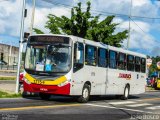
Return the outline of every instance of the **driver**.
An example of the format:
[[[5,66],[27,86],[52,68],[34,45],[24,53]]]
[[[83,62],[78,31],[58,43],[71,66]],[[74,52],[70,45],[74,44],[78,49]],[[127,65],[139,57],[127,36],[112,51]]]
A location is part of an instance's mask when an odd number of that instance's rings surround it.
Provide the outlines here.
[[[52,46],[49,46],[48,48],[46,60],[46,64],[48,64],[56,66],[55,59],[54,58]]]

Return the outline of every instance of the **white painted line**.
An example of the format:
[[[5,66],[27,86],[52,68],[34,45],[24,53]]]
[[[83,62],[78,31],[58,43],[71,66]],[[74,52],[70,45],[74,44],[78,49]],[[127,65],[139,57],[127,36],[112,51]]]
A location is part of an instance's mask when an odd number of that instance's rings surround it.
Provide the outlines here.
[[[129,101],[124,101],[122,102],[109,102],[109,104],[116,105],[128,104],[132,104],[137,102]]]
[[[148,113],[152,114],[154,112],[149,112],[141,110],[131,109],[125,108],[121,108],[109,106],[100,105],[92,104],[83,104],[86,105],[97,107],[108,108],[120,110],[126,110],[135,112]]]
[[[151,105],[153,104],[145,103],[141,103],[143,104],[136,104],[130,105],[126,105],[124,106],[133,107],[138,107]]]
[[[133,100],[139,102],[144,101],[142,100]]]
[[[154,106],[150,107],[146,107],[145,109],[155,110],[160,109],[160,106]]]

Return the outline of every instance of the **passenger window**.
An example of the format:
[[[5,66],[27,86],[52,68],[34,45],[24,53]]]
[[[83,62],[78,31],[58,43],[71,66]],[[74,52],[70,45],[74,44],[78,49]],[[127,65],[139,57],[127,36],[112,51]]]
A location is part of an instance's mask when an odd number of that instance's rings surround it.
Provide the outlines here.
[[[126,54],[122,53],[119,53],[118,58],[117,68],[121,70],[126,70]]]
[[[115,69],[117,68],[116,62],[117,56],[117,52],[113,51],[110,50],[109,53],[109,67]]]
[[[127,58],[127,70],[130,71],[134,71],[134,56],[130,55],[128,55]]]
[[[98,51],[98,66],[101,67],[107,67],[107,50],[105,49],[99,48]]]
[[[141,72],[144,73],[146,72],[146,60],[147,59],[143,58],[141,60]]]
[[[136,72],[140,72],[141,63],[140,60],[141,62],[140,58],[141,57],[135,57],[135,70]]]
[[[83,43],[74,43],[74,72],[75,72],[83,67],[84,63],[84,47]],[[79,60],[76,59],[77,53],[78,50],[80,52],[80,56]]]
[[[93,46],[87,45],[86,44],[85,56],[86,54],[85,60],[85,64],[88,65],[96,66],[96,54],[97,54],[96,50],[97,48]]]

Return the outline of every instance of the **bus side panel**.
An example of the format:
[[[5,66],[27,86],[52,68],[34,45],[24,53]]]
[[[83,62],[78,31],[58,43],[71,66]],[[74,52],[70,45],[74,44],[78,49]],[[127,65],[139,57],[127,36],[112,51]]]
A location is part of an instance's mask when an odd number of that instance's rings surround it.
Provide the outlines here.
[[[85,81],[90,81],[91,85],[91,93],[89,94],[94,95],[103,95],[105,94],[105,90],[106,84],[105,85],[106,79],[106,68],[99,67],[95,66],[89,66],[87,65],[84,67]]]
[[[89,94],[94,95],[103,95],[105,94],[105,90],[106,74],[106,68],[101,68],[93,66],[89,66],[85,65],[83,68],[74,73],[73,72],[72,78],[72,82],[71,95],[80,95],[82,94],[82,90],[85,83],[88,82],[91,84],[91,93]]]
[[[144,73],[133,73],[134,75],[134,79],[133,80],[134,86],[132,86],[130,90],[130,94],[138,94],[146,92],[145,91],[145,82],[146,74]]]
[[[108,77],[106,88],[106,95],[119,94],[123,93],[122,92],[122,91],[123,90],[119,89],[121,84],[121,82],[118,78],[119,75],[118,74],[117,69],[108,69],[107,77]]]
[[[129,84],[130,86],[130,95],[133,94],[137,94],[144,93],[145,91],[145,79],[146,77],[144,73],[139,73],[127,71],[120,70],[114,69],[109,69],[108,72],[108,78],[106,91],[106,95],[109,94],[121,95],[125,92],[124,91],[126,84]]]
[[[81,95],[82,93],[83,86],[83,82],[85,78],[85,73],[83,69],[85,68],[83,68],[79,70],[72,74],[72,84],[70,92],[70,95]]]

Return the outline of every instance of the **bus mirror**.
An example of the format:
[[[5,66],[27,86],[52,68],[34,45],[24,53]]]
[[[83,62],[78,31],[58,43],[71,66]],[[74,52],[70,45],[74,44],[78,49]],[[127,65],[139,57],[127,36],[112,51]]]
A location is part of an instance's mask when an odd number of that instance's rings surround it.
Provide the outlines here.
[[[76,61],[80,60],[80,51],[78,49],[76,56]]]

